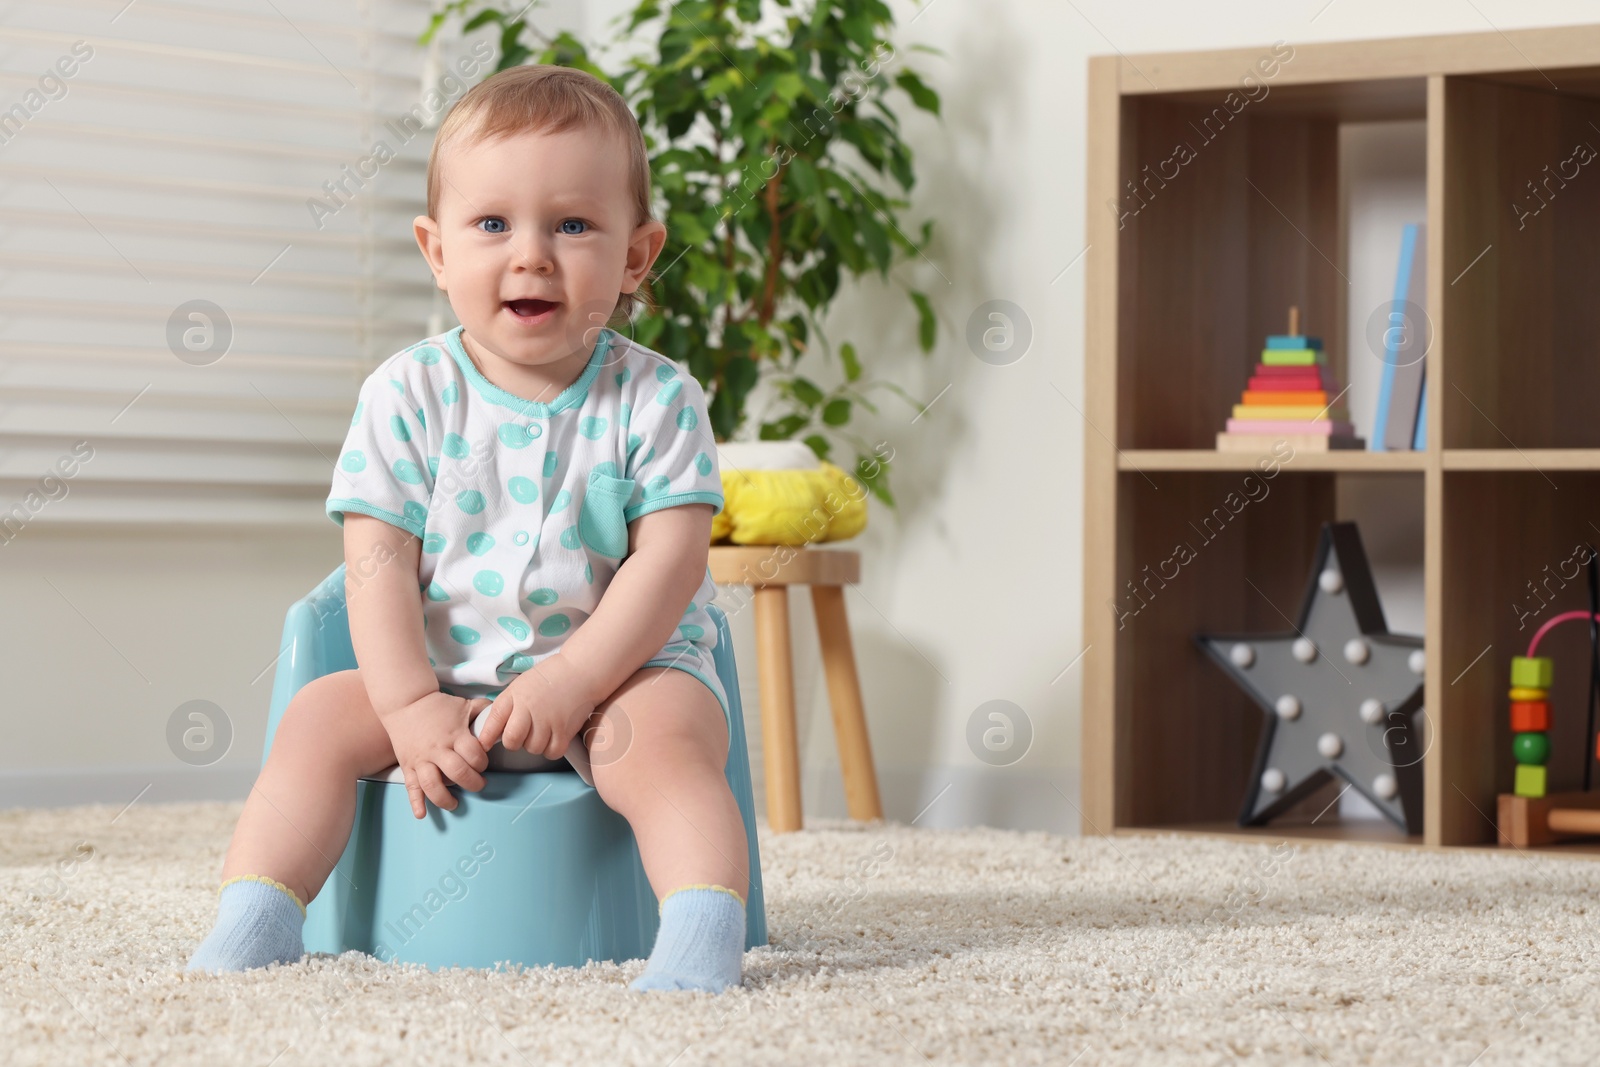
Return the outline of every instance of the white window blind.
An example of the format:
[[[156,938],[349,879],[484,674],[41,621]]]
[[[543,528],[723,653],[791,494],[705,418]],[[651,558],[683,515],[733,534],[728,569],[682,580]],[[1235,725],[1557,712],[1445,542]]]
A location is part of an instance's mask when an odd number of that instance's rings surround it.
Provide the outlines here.
[[[433,9],[428,0],[214,0],[204,3],[127,0],[53,0],[4,5],[0,52],[0,543],[30,524],[63,521],[210,521],[253,524],[326,523],[321,506],[362,378],[384,357],[444,325],[448,310],[411,238],[411,218],[425,210],[423,176],[438,115],[424,105],[446,70],[463,82],[451,99],[487,75],[493,63],[487,46],[449,38],[428,49],[415,44]],[[194,300],[220,307],[223,316],[173,317]]]

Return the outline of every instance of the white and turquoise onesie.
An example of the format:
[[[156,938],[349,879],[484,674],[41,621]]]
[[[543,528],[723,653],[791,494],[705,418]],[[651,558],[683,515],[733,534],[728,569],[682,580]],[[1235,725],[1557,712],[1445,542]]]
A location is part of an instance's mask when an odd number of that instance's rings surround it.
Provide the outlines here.
[[[463,697],[495,697],[511,680],[553,653],[592,614],[627,552],[629,522],[661,508],[699,502],[724,507],[717,454],[699,381],[662,355],[604,328],[582,374],[549,404],[517,398],[486,380],[463,350],[460,326],[400,351],[380,364],[363,383],[351,426],[335,469],[326,511],[341,526],[348,511],[376,516],[422,539],[419,576],[427,651],[442,691]],[[669,666],[693,674],[713,692],[727,715],[727,700],[711,657],[718,633],[705,607],[716,595],[709,568],[670,641],[642,666]]]

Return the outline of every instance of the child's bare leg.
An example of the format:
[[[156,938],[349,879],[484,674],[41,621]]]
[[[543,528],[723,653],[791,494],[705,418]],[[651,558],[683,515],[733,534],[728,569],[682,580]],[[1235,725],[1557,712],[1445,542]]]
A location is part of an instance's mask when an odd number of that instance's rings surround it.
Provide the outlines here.
[[[222,870],[222,882],[239,875],[263,875],[284,883],[307,905],[317,895],[346,846],[353,823],[357,779],[394,765],[395,758],[388,734],[372,708],[358,669],[318,677],[300,690],[283,714],[266,762],[245,803]]]
[[[356,781],[395,762],[388,735],[371,707],[358,671],[350,669],[309,682],[293,699],[281,720],[268,758],[246,802],[224,863],[216,926],[190,959],[188,970],[229,971],[297,960],[304,953],[300,933],[305,907],[321,888],[345,847],[353,821]]]
[[[716,992],[739,981],[746,929],[744,899],[750,879],[746,829],[724,773],[729,742],[726,718],[714,694],[693,676],[671,668],[642,668],[599,705],[591,725],[601,726],[590,755],[595,786],[604,801],[630,821],[645,869],[661,906],[661,928],[646,972],[630,987],[636,990],[668,988],[706,989]],[[600,739],[626,744],[623,751],[608,751]],[[605,723],[606,717],[626,718],[626,726]]]

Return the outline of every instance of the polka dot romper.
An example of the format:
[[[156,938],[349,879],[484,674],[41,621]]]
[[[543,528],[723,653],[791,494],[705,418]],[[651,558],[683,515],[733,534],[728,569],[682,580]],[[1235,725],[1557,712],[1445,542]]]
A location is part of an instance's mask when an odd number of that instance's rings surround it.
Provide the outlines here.
[[[550,403],[531,402],[501,390],[482,376],[462,347],[460,326],[390,356],[364,381],[325,510],[341,526],[346,512],[368,513],[422,539],[419,576],[428,656],[444,692],[471,697],[495,697],[512,679],[551,654],[592,614],[628,549],[628,524],[643,514],[685,503],[709,503],[720,513],[723,501],[717,457],[700,383],[665,357],[604,328],[581,376]],[[718,633],[705,608],[716,595],[709,568],[672,637],[644,666],[668,666],[688,672],[710,688],[727,714],[727,701],[711,657]]]

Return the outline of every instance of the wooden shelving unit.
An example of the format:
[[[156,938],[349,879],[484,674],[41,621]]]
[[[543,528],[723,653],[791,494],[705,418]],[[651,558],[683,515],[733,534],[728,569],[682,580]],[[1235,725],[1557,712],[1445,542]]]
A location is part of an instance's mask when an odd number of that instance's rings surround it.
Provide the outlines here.
[[[1420,839],[1331,817],[1268,829],[1273,837],[1372,839],[1405,847],[1492,846],[1496,795],[1510,790],[1512,770],[1505,696],[1507,666],[1544,618],[1588,602],[1570,562],[1579,544],[1600,534],[1600,212],[1600,163],[1578,147],[1600,148],[1600,25],[1533,30],[1313,45],[1190,53],[1095,57],[1089,65],[1085,578],[1082,775],[1084,832],[1172,830],[1264,836],[1233,828],[1257,743],[1262,713],[1192,645],[1195,632],[1284,631],[1297,608],[1321,523],[1336,517],[1342,489],[1379,478],[1422,508],[1426,652],[1425,832]],[[1427,309],[1434,335],[1427,357],[1427,443],[1423,452],[1300,454],[1277,466],[1270,487],[1135,614],[1117,608],[1137,580],[1254,471],[1262,458],[1211,450],[1265,334],[1282,331],[1284,309],[1293,303],[1325,340],[1333,373],[1344,382],[1350,358],[1373,358],[1347,337],[1346,227],[1337,183],[1340,123],[1423,119],[1427,133]],[[1581,788],[1588,634],[1570,626],[1540,644],[1556,661],[1553,789]],[[1192,146],[1187,160],[1168,164],[1180,142]],[[1552,848],[1589,856],[1595,843]],[[1269,91],[1240,88],[1247,72]]]

